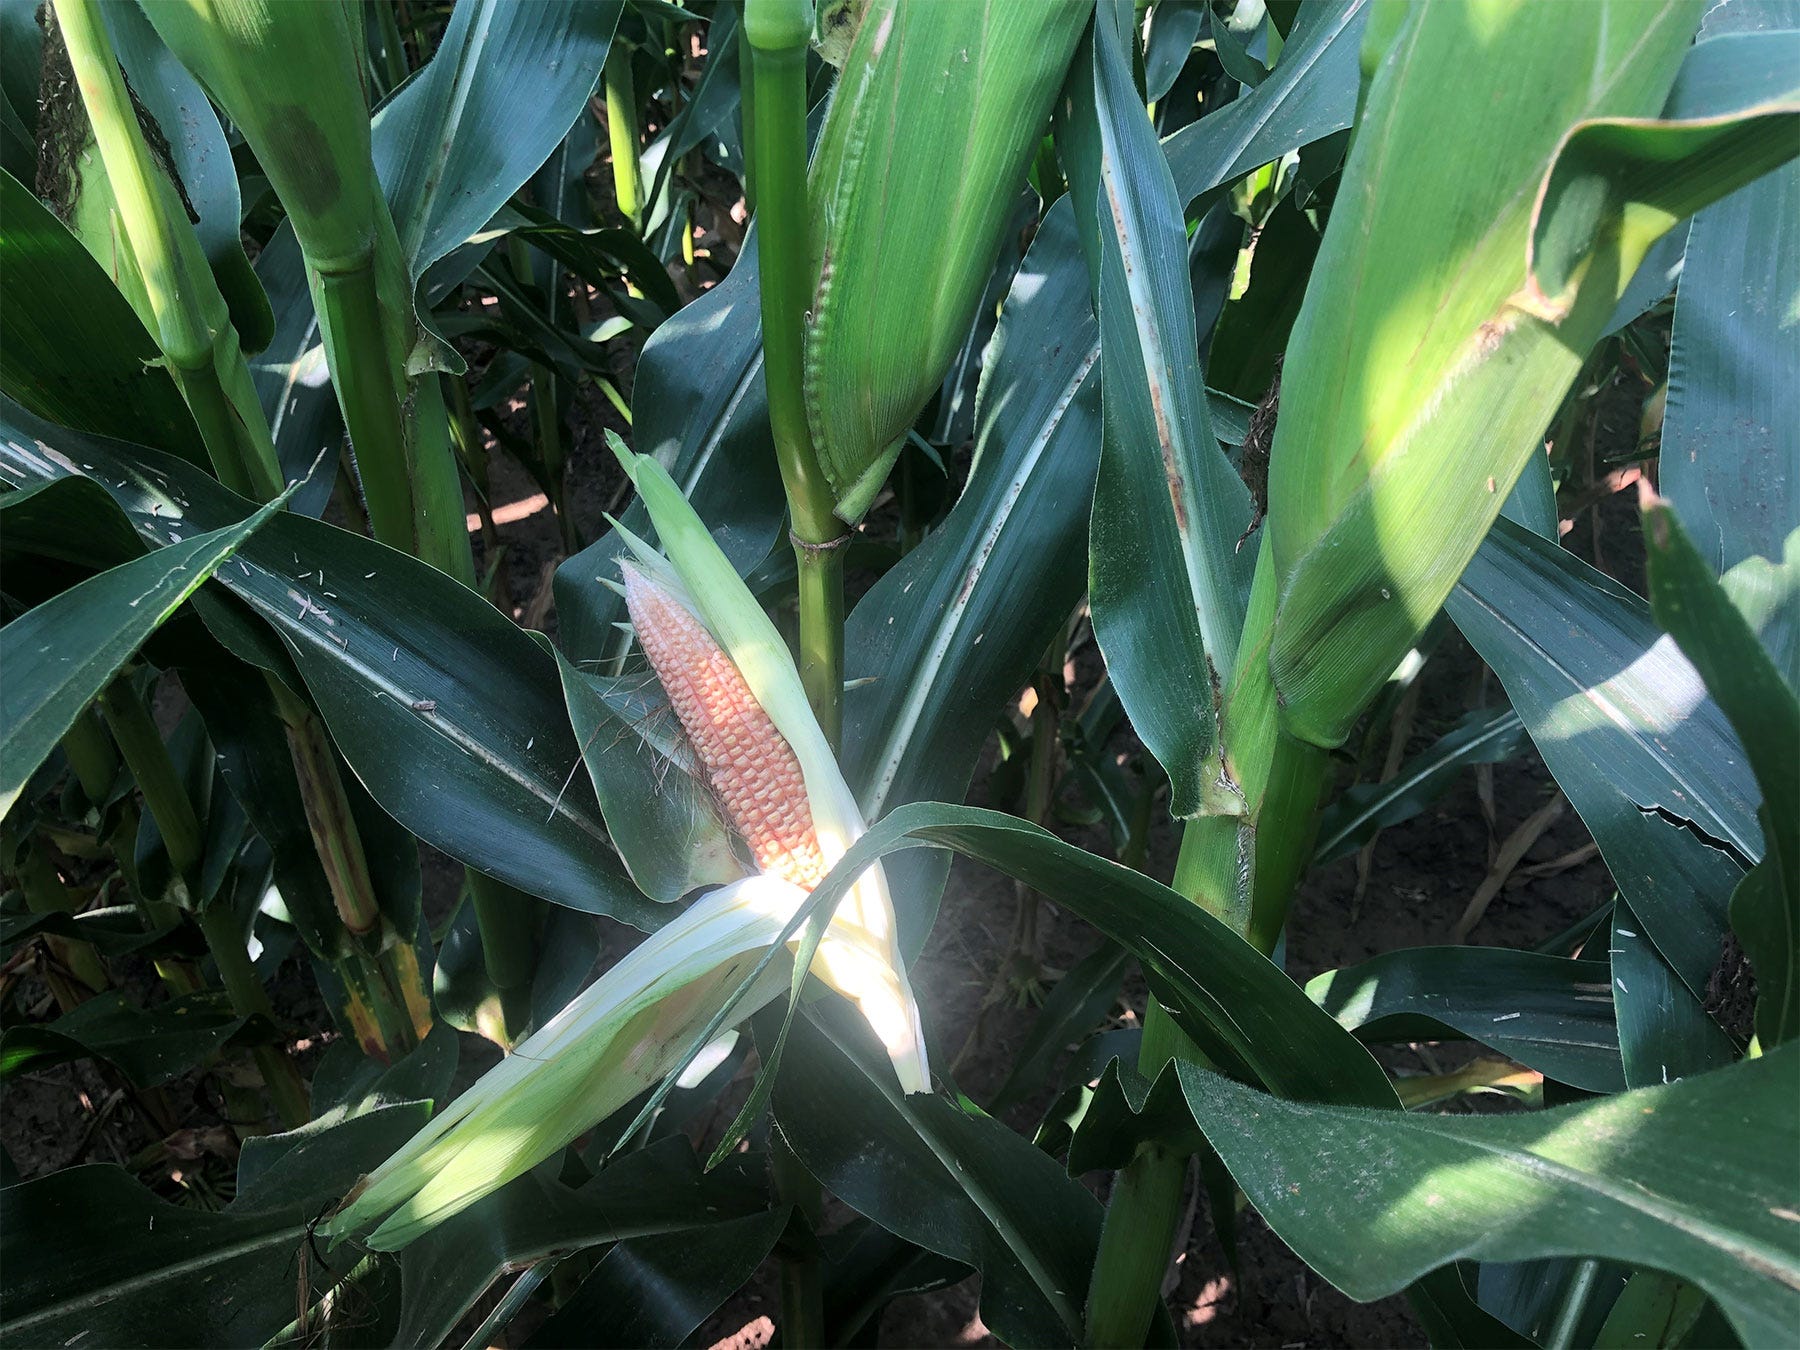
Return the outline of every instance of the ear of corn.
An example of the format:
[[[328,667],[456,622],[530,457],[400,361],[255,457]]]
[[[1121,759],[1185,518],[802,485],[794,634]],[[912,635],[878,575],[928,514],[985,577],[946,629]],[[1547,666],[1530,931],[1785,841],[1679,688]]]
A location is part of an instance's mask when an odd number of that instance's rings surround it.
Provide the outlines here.
[[[336,1237],[357,1233],[381,1220],[366,1242],[378,1251],[399,1248],[541,1161],[668,1073],[794,916],[801,903],[866,827],[805,699],[793,661],[776,630],[664,470],[608,438],[636,485],[668,554],[621,530],[635,557],[621,565],[632,625],[728,817],[755,855],[758,871],[708,894],[649,938],[483,1078],[356,1188],[330,1227]],[[918,1011],[898,952],[893,911],[879,863],[864,872],[831,919],[814,957],[813,972],[855,1002],[889,1053],[905,1091],[930,1090]],[[779,960],[765,968],[737,1008],[746,1015],[788,989],[791,970]]]
[[[1002,241],[1008,215],[1092,6],[1073,0],[966,0],[934,4],[873,0],[859,21],[811,168],[812,260],[816,283],[803,350],[807,412],[815,447],[845,520],[858,520],[873,502],[912,422],[932,396],[970,324]]]
[[[642,640],[655,619],[675,618],[666,647],[681,652],[688,674],[672,670],[664,682],[676,707],[689,702],[682,721],[704,762],[722,766],[713,788],[765,868],[790,838],[800,846],[775,868],[810,888],[867,828],[855,799],[814,716],[787,645],[665,470],[654,460],[633,454],[610,432],[608,441],[638,489],[668,556],[621,529],[635,557],[627,578],[628,598],[635,588],[644,616],[634,607],[634,628]],[[878,863],[863,873],[837,910],[815,962],[815,972],[857,1004],[888,1050],[907,1091],[928,1091],[929,1078],[917,1008],[906,977],[884,872]],[[760,720],[721,727],[728,708],[741,711],[746,698],[768,719],[769,728],[758,731]],[[791,764],[797,768],[805,799],[776,800],[774,791],[791,792]],[[666,638],[658,633],[645,642],[653,663]],[[707,683],[680,693],[702,667]],[[733,673],[742,681],[743,694],[731,687]],[[668,611],[683,609],[693,625]]]

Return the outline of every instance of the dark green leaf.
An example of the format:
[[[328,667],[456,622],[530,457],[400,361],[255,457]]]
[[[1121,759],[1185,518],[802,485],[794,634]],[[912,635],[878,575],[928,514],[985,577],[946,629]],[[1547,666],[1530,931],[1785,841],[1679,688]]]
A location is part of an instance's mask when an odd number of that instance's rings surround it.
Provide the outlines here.
[[[1617,1092],[1625,1086],[1606,963],[1597,961],[1577,961],[1525,951],[1457,946],[1412,948],[1386,953],[1360,964],[1322,974],[1307,984],[1307,993],[1341,1023],[1367,1040],[1428,1040],[1448,1028],[1554,1078],[1590,1092]]]
[[[1013,1344],[1072,1344],[1080,1335],[1082,1301],[1099,1233],[1100,1207],[1058,1164],[993,1118],[937,1097],[901,1094],[882,1053],[851,1018],[821,1015],[821,1026],[804,1017],[796,1020],[774,1097],[782,1135],[808,1169],[844,1202],[910,1242],[983,1271],[982,1314],[988,1325]]]
[[[293,1316],[297,1266],[305,1250],[320,1288],[330,1279],[308,1249],[307,1227],[325,1205],[412,1134],[425,1120],[422,1105],[389,1107],[336,1126],[311,1125],[296,1133],[247,1141],[240,1163],[237,1197],[220,1213],[178,1206],[151,1195],[122,1168],[106,1165],[79,1166],[0,1191],[0,1260],[8,1274],[0,1341],[10,1345],[61,1345],[89,1337],[98,1345],[259,1345]],[[352,1261],[340,1254],[331,1265],[340,1274]]]
[[[776,538],[785,510],[763,394],[758,295],[753,239],[749,236],[729,277],[656,329],[640,354],[634,389],[633,449],[662,461],[740,572],[747,572],[767,555]],[[627,643],[611,626],[625,615],[622,601],[598,584],[600,576],[614,576],[613,563],[625,548],[611,531],[557,568],[555,594],[561,647],[580,668],[612,673],[604,664],[623,656]],[[621,521],[643,538],[655,539],[647,514],[635,501]]]
[[[182,996],[151,1008],[139,1008],[122,992],[108,990],[49,1023],[14,1025],[0,1035],[0,1078],[91,1055],[113,1064],[137,1087],[159,1086],[227,1048],[265,1042],[274,1032],[266,1021],[236,1016],[220,993],[206,992]]]
[[[529,1347],[678,1347],[733,1292],[748,1280],[776,1243],[788,1221],[786,1212],[777,1209],[688,1230],[628,1239],[611,1246],[585,1281],[525,1344]]]
[[[172,522],[167,546],[94,577],[26,613],[0,630],[0,659],[7,671],[0,709],[0,814],[10,809],[29,777],[75,720],[147,638],[254,532],[263,526],[281,504],[279,500],[236,523],[196,534],[182,521]],[[41,442],[35,452],[17,444],[8,447],[14,454],[36,454],[44,467],[52,468]]]
[[[0,291],[0,322],[7,339],[0,347],[0,390],[44,418],[79,429],[138,441],[201,463],[204,456],[200,434],[176,386],[162,364],[162,352],[106,272],[67,228],[9,173],[0,173],[0,213],[7,225],[0,237],[0,265],[7,283]]]
[[[1056,983],[1014,1058],[1013,1065],[989,1107],[997,1114],[1048,1083],[1056,1061],[1069,1044],[1079,1040],[1102,1020],[1119,997],[1120,985],[1130,959],[1124,948],[1108,942],[1088,955]]]
[[[605,1242],[684,1231],[761,1212],[767,1199],[741,1164],[703,1175],[685,1139],[668,1139],[622,1157],[585,1186],[573,1190],[546,1177],[550,1165],[515,1181],[411,1244],[400,1258],[405,1296],[397,1345],[438,1345],[498,1276],[545,1258]]]
[[[1405,763],[1391,780],[1348,788],[1321,816],[1314,856],[1315,866],[1353,852],[1384,828],[1420,814],[1439,796],[1462,767],[1504,761],[1517,751],[1524,730],[1516,712],[1506,710],[1472,712],[1434,744]]]
[[[510,5],[494,0],[469,0],[457,6],[429,64],[376,114],[373,131],[375,161],[413,278],[480,229],[549,156],[584,109],[596,85],[622,5],[621,0]]]
[[[1652,1086],[1731,1064],[1736,1054],[1730,1038],[1708,1014],[1700,998],[1681,981],[1646,936],[1628,903],[1621,897],[1615,909],[1608,940],[1619,1047],[1626,1081],[1632,1087]]]
[[[316,521],[284,513],[219,575],[228,587],[281,636],[298,665],[336,743],[384,810],[434,846],[521,889],[568,906],[654,927],[658,907],[637,892],[610,850],[585,779],[552,659],[525,632],[455,580],[399,552]],[[156,541],[239,514],[243,505],[205,476],[165,456],[52,429],[14,407],[0,405],[6,437],[0,445],[0,477],[17,485],[61,477],[77,459],[114,496],[140,533]],[[55,460],[32,448],[40,437],[54,437],[62,450]]]
[[[1255,511],[1249,492],[1220,450],[1204,397],[1181,197],[1141,105],[1115,24],[1102,14],[1082,48],[1058,124],[1059,145],[1091,273],[1101,337],[1103,447],[1091,525],[1089,589],[1095,634],[1135,729],[1171,778],[1171,810],[1180,817],[1197,814],[1222,778],[1216,731],[1217,686],[1235,667],[1255,550],[1241,551]]]
[[[1761,856],[1761,833],[1754,816],[1755,786],[1734,736],[1693,668],[1658,630],[1643,602],[1557,546],[1506,520],[1495,526],[1446,603],[1449,614],[1498,677],[1551,771],[1596,840],[1609,869],[1664,957],[1694,993],[1703,994],[1724,934],[1726,904],[1747,860]]]
[[[1690,542],[1668,505],[1657,502],[1644,508],[1649,587],[1655,617],[1696,666],[1736,732],[1762,793],[1761,819],[1768,852],[1731,901],[1732,922],[1758,975],[1757,1031],[1766,1047],[1800,1034],[1800,850],[1800,761],[1792,748],[1800,743],[1800,703],[1749,625]]]

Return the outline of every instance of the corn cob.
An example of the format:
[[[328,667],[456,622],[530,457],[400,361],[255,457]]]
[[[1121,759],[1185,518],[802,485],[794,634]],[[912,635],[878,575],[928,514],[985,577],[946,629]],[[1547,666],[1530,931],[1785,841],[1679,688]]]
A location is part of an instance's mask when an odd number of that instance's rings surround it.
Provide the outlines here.
[[[815,829],[799,762],[728,656],[703,625],[681,602],[629,563],[623,563],[625,594],[635,633],[702,765],[730,824],[745,839],[760,870],[774,873],[805,889],[814,889],[828,872]]]

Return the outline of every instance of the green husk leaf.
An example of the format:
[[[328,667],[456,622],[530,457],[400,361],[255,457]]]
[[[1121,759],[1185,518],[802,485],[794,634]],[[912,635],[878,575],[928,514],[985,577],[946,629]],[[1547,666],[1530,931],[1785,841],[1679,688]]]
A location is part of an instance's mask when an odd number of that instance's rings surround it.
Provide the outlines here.
[[[967,0],[947,6],[873,0],[860,21],[816,151],[810,175],[814,292],[803,352],[807,415],[816,449],[845,521],[866,514],[914,420],[934,393],[966,333],[997,255],[1015,187],[1022,181],[1089,10],[1077,0],[1020,5],[1007,0]]]

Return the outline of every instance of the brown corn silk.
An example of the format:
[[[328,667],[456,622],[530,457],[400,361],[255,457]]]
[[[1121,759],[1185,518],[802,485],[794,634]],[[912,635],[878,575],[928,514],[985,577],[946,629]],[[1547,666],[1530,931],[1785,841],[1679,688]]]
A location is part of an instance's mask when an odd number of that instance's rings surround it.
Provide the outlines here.
[[[707,779],[729,823],[750,846],[757,866],[809,891],[828,873],[814,827],[802,772],[795,754],[756,699],[735,664],[687,607],[637,568],[622,564],[626,601],[636,635],[706,773]]]

